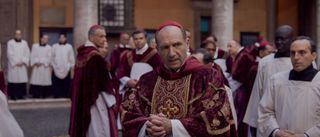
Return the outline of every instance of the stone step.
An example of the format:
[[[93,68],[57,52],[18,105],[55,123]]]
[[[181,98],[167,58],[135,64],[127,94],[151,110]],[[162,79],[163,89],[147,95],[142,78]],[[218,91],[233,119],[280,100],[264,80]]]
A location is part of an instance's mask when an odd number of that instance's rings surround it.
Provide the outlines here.
[[[51,98],[47,98],[49,99],[32,99],[14,100],[10,100],[8,101],[9,107],[11,110],[14,109],[29,109],[54,108],[67,107],[71,107],[71,100],[66,98],[61,98],[57,99]]]

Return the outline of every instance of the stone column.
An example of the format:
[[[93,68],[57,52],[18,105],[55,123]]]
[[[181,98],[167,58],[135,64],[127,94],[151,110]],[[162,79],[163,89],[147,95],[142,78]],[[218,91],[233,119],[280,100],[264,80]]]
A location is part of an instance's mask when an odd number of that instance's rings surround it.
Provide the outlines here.
[[[0,33],[0,37],[1,53],[1,57],[0,61],[1,67],[0,69],[3,69],[4,72],[7,73],[7,50],[7,44],[8,40],[12,39],[14,35],[14,33],[17,28],[17,17],[18,15],[17,10],[18,4],[17,0],[0,0],[0,24],[1,28]]]
[[[276,1],[274,0],[267,0],[267,38],[270,42],[274,42],[275,33],[276,25]]]
[[[22,35],[23,39],[25,39],[28,43],[30,48],[33,42],[32,39],[32,8],[33,0],[17,0],[17,8],[16,10],[17,14],[17,18],[16,25],[17,25],[16,29],[20,29],[22,31]],[[14,34],[14,30],[13,32],[10,34]]]
[[[316,0],[316,35],[317,51],[317,57],[316,61],[318,69],[320,66],[320,0]]]
[[[213,34],[217,37],[218,41],[217,46],[225,50],[227,49],[227,43],[231,40],[233,39],[233,22],[234,0],[212,0],[212,34]]]
[[[74,46],[76,50],[80,45],[81,45],[85,43],[85,42],[88,38],[88,31],[91,25],[98,24],[98,0],[74,0],[74,28],[73,32]]]

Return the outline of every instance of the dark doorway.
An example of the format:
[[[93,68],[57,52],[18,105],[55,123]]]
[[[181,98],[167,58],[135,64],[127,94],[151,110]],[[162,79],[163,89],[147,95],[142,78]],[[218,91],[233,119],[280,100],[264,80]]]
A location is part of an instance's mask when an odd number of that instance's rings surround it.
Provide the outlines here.
[[[316,8],[317,4],[316,0],[299,0],[299,13],[298,18],[299,16],[298,23],[299,27],[298,34],[299,35],[303,35],[308,36],[315,40],[316,38],[316,19],[317,17],[316,12]]]
[[[63,33],[66,34],[67,34],[67,42],[72,45],[73,45],[73,29],[71,28],[51,28],[41,27],[40,30],[40,34],[39,39],[42,34],[47,34],[49,37],[49,42],[48,42],[51,46],[56,43],[57,43],[59,38],[59,34]]]
[[[257,42],[259,41],[259,39],[260,33],[258,32],[240,32],[240,44],[245,47],[253,45]]]
[[[200,40],[202,41],[206,39],[206,37],[210,36],[212,34],[211,30],[212,20],[211,16],[201,16],[200,19]]]

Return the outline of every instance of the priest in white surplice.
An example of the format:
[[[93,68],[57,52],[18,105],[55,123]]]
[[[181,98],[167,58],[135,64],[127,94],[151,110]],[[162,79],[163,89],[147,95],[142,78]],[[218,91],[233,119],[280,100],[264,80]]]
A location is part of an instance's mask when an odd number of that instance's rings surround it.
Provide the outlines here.
[[[245,124],[246,122],[250,127],[251,135],[254,137],[256,136],[256,132],[258,115],[258,106],[261,98],[263,94],[263,89],[267,86],[266,84],[269,78],[274,74],[283,71],[290,70],[292,67],[289,56],[290,56],[290,50],[289,50],[293,37],[293,28],[287,25],[283,25],[278,28],[276,32],[275,43],[276,49],[277,47],[277,51],[275,54],[271,54],[265,57],[259,61],[257,73],[251,94],[248,104],[245,116],[243,120]]]
[[[30,82],[30,92],[34,98],[44,98],[50,95],[51,87],[52,83],[51,78],[51,68],[50,63],[51,65],[52,54],[51,47],[48,43],[48,35],[43,34],[41,38],[40,43],[37,43],[32,45],[31,58],[31,65],[33,69],[32,72]]]
[[[29,66],[30,51],[28,45],[26,41],[22,39],[22,34],[21,30],[16,30],[15,33],[15,38],[8,41],[7,46],[8,69],[8,93],[12,100],[13,99],[22,99],[26,94],[26,83],[28,82],[27,69],[28,64]]]
[[[258,122],[258,129],[263,137],[282,137],[286,136],[291,137],[320,137],[320,75],[316,69],[312,66],[312,62],[316,59],[316,46],[312,40],[308,37],[300,36],[291,44],[290,53],[293,69],[275,74],[271,78],[259,105],[258,114],[259,115]]]
[[[52,48],[52,58],[53,56],[52,62],[53,72],[52,76],[53,88],[53,93],[54,97],[58,98],[59,97],[70,97],[71,74],[71,71],[74,66],[75,62],[74,52],[72,47],[68,42],[67,44],[66,34],[60,34],[59,37],[59,43],[54,44]]]

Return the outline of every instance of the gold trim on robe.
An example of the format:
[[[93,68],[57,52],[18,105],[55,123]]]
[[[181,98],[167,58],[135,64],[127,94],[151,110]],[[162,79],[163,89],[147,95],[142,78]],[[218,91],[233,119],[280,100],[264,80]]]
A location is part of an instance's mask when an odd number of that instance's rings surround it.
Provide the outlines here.
[[[162,113],[168,117],[166,118],[173,119],[177,119],[182,118],[186,116],[188,112],[188,107],[189,91],[191,78],[191,74],[180,79],[174,80],[165,80],[158,76],[153,93],[151,108],[151,114],[155,114]]]
[[[230,130],[230,125],[226,126],[227,127],[221,128],[219,130],[218,125],[219,127],[221,122],[217,119],[213,119],[210,123],[206,115],[206,112],[204,111],[203,110],[200,114],[204,121],[206,126],[207,132],[211,135],[219,135],[224,133]]]
[[[134,107],[138,107],[139,105],[138,100],[137,102],[136,96],[134,92],[133,92],[129,94],[128,99],[127,99],[124,101],[123,101],[122,105],[130,111],[133,110]]]
[[[223,102],[219,101],[219,94],[215,94],[212,99],[207,99],[202,101],[203,107],[207,110],[216,106],[218,106],[222,105],[222,108],[217,112],[218,114],[218,116],[225,117],[227,121],[229,124],[228,126],[221,128],[220,126],[221,122],[220,120],[215,118],[211,121],[209,121],[206,115],[206,112],[204,111],[200,112],[200,114],[205,123],[206,127],[208,133],[212,135],[217,135],[222,134],[230,130],[230,125],[234,124],[234,120],[233,120],[231,112],[230,105],[228,102],[229,101]],[[219,88],[217,88],[210,83],[211,88],[219,90],[223,90],[225,89]],[[215,91],[218,92],[220,91]]]

